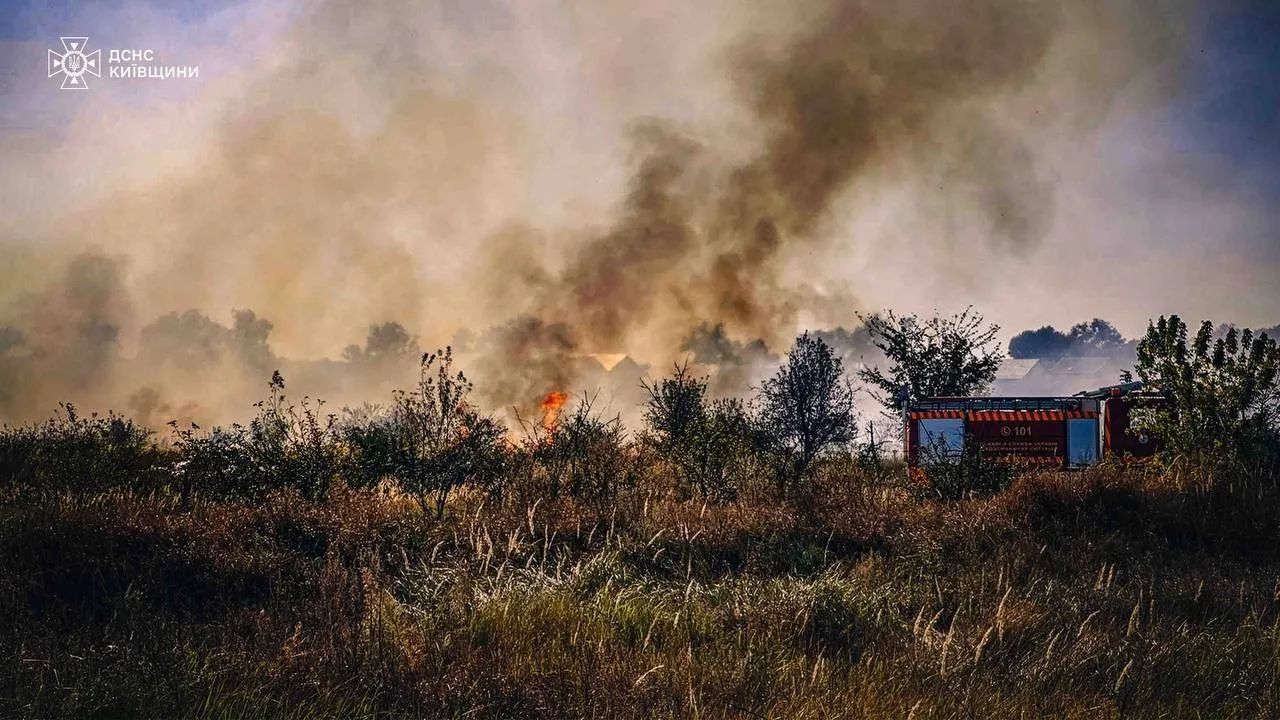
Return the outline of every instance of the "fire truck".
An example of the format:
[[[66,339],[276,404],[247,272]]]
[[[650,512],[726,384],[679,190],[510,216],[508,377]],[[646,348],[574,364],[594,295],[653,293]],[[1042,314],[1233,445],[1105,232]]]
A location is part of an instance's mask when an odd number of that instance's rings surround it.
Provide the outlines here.
[[[958,459],[968,451],[977,451],[981,457],[992,461],[1064,469],[1090,467],[1109,457],[1128,462],[1150,459],[1160,448],[1160,439],[1144,423],[1144,412],[1166,406],[1165,398],[1158,393],[1144,392],[1140,383],[1135,382],[1101,388],[1066,397],[932,397],[910,404],[904,411],[905,456],[912,476],[920,477],[922,466],[937,460]]]

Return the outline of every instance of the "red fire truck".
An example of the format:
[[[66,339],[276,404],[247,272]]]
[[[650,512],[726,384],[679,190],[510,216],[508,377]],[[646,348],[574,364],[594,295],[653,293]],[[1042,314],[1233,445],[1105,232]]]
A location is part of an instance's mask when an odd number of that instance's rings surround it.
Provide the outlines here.
[[[905,410],[905,454],[910,471],[917,476],[930,461],[959,458],[967,450],[975,450],[984,458],[1002,462],[1061,468],[1077,468],[1098,464],[1105,456],[1127,461],[1147,459],[1159,451],[1159,439],[1143,424],[1143,412],[1163,406],[1163,396],[1142,391],[1140,383],[1128,383],[1066,397],[936,397],[914,403]]]

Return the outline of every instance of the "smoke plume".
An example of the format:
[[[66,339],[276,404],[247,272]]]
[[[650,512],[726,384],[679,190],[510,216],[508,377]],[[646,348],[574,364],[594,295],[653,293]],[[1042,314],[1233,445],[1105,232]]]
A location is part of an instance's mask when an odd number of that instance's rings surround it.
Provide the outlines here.
[[[301,391],[351,397],[412,375],[410,355],[472,332],[459,357],[474,367],[479,392],[490,406],[535,407],[549,391],[579,391],[602,376],[592,353],[627,353],[655,368],[718,345],[777,355],[800,328],[846,326],[885,283],[925,285],[926,265],[949,268],[950,285],[978,292],[980,266],[1032,265],[1062,231],[1061,203],[1081,195],[1073,152],[1119,114],[1136,115],[1176,93],[1192,15],[1185,1],[931,0],[907,3],[842,0],[711,2],[694,6],[542,0],[515,8],[493,2],[378,0],[358,8],[332,1],[299,9],[261,64],[205,86],[167,126],[195,128],[170,156],[129,158],[134,180],[62,218],[40,243],[0,245],[6,256],[46,247],[18,293],[0,292],[0,371],[9,375],[0,415],[36,414],[63,396],[128,399],[153,415],[207,397],[212,415],[239,403],[277,366],[291,363]],[[133,137],[123,124],[92,140]],[[215,319],[232,308],[253,308],[224,325]],[[371,327],[365,347],[334,358]],[[865,345],[853,330],[839,336],[852,347]]]
[[[1053,217],[1053,190],[1018,129],[1005,127],[997,112],[1003,103],[1033,90],[1064,30],[1114,36],[1115,28],[1078,25],[1108,22],[1102,8],[1063,10],[1059,3],[986,0],[980,2],[880,3],[842,0],[811,4],[808,23],[777,47],[751,38],[730,47],[731,81],[758,139],[745,159],[735,162],[663,122],[647,122],[634,131],[634,169],[623,206],[612,226],[587,239],[557,276],[522,271],[537,278],[533,314],[573,326],[585,347],[614,350],[645,339],[667,348],[710,319],[721,333],[784,344],[796,329],[811,289],[784,281],[785,264],[840,241],[829,222],[833,206],[856,181],[890,171],[938,177],[923,204],[945,202],[963,209],[985,228],[988,242],[1026,255],[1043,239]],[[1129,79],[1122,77],[1099,83],[1093,101],[1104,102]],[[849,310],[855,301],[855,288],[834,291]]]

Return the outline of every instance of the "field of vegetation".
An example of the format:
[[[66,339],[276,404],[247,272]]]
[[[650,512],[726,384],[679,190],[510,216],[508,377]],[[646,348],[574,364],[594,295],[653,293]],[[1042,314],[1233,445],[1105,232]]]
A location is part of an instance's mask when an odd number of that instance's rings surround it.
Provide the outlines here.
[[[1280,714],[1280,473],[1274,460],[1272,414],[1274,371],[1247,371],[1255,339],[1221,355],[1187,346],[1163,321],[1144,341],[1139,368],[1155,383],[1161,357],[1228,388],[1234,356],[1262,405],[1237,393],[1221,402],[1249,400],[1238,425],[1212,429],[1232,444],[1199,451],[1189,409],[1164,421],[1172,452],[1152,465],[1027,474],[920,488],[868,443],[857,443],[839,362],[820,341],[802,336],[777,374],[751,402],[707,399],[706,383],[680,370],[650,385],[645,427],[629,431],[593,410],[589,398],[551,403],[541,417],[513,431],[468,403],[470,388],[446,352],[424,357],[421,384],[381,406],[327,415],[314,401],[292,402],[277,375],[249,425],[152,433],[121,417],[82,417],[69,405],[46,424],[4,429],[0,439],[0,715],[24,717],[338,717],[1072,718],[1125,717],[1270,718]],[[1274,368],[1275,344],[1256,355]]]

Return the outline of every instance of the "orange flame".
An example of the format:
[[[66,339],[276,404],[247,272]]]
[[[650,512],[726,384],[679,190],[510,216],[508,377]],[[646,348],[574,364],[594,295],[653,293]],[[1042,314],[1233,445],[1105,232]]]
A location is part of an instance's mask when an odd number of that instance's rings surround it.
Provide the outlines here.
[[[540,409],[542,416],[541,424],[544,430],[550,433],[556,425],[560,413],[563,407],[568,400],[568,394],[558,391],[550,391],[541,402]]]

